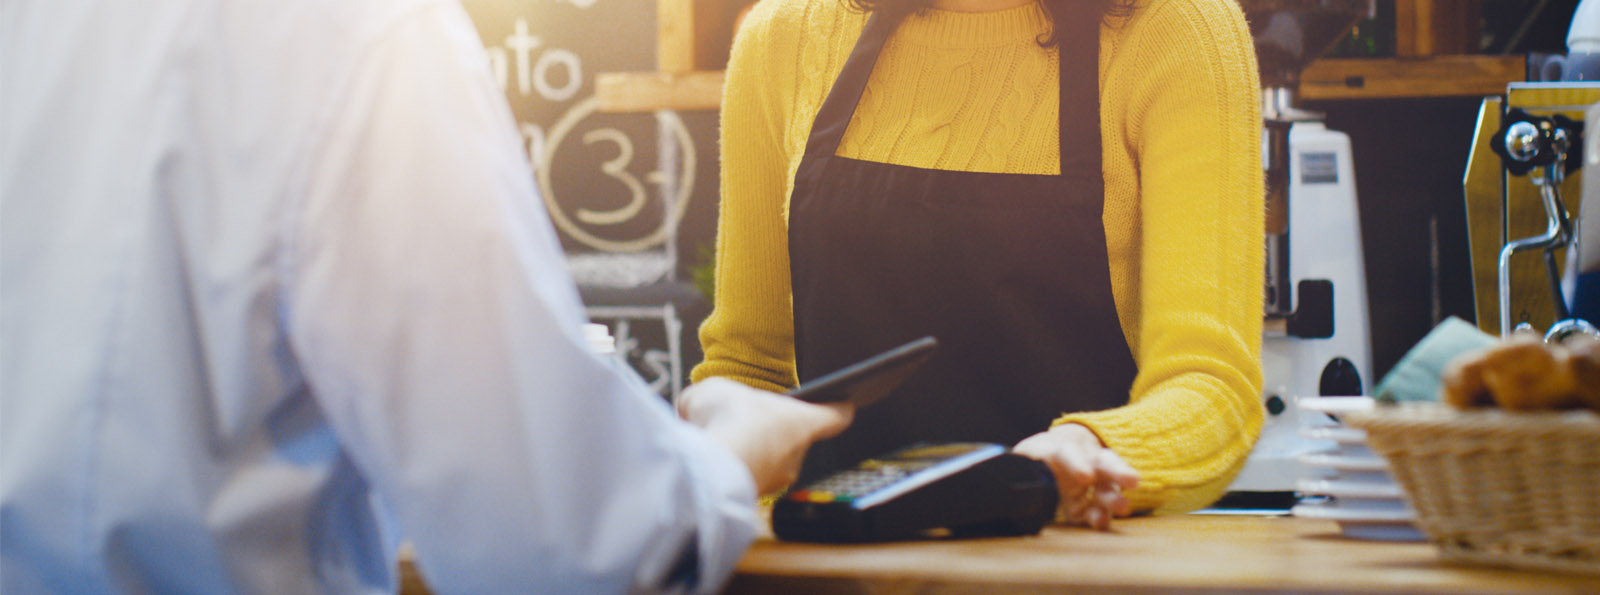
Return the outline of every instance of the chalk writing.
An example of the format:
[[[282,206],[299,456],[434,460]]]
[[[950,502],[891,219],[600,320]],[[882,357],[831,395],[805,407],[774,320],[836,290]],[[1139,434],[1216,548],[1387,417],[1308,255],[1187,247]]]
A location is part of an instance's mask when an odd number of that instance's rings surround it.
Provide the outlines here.
[[[668,137],[680,157],[673,171],[654,170],[645,175],[645,180],[671,189],[665,214],[659,226],[640,237],[622,240],[603,238],[591,233],[568,217],[557,200],[552,183],[552,159],[576,125],[595,112],[598,101],[592,97],[578,103],[561,118],[538,143],[542,151],[534,158],[535,173],[551,216],[560,230],[582,244],[595,249],[612,252],[636,252],[659,245],[671,238],[690,201],[696,167],[694,144],[681,118],[672,111],[659,111],[655,113],[659,133]],[[626,135],[613,128],[602,128],[585,134],[582,140],[587,144],[606,142],[617,146],[617,156],[601,164],[599,169],[629,193],[628,204],[618,209],[603,212],[580,207],[575,213],[579,222],[601,225],[616,225],[637,215],[647,199],[644,185],[627,170],[633,154],[633,143]],[[530,154],[534,144],[534,137],[530,136]]]
[[[492,70],[502,88],[509,88],[511,66],[515,66],[516,91],[524,98],[537,92],[540,97],[553,102],[562,102],[574,98],[583,86],[583,70],[579,56],[570,50],[559,48],[546,48],[533,55],[543,46],[543,40],[538,36],[529,34],[527,20],[519,17],[513,24],[513,32],[504,38],[504,46],[486,46],[485,50]],[[565,80],[557,84],[552,81],[558,68]]]

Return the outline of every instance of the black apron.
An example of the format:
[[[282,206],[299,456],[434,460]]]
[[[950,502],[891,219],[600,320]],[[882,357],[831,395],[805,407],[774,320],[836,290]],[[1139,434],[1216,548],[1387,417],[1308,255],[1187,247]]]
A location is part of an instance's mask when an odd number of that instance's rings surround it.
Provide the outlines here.
[[[1098,101],[1098,14],[1058,14],[1061,175],[1002,174],[936,170],[848,159],[835,154],[882,48],[900,20],[874,12],[818,114],[796,175],[788,223],[798,376],[802,383],[907,341],[931,334],[942,344],[939,352],[898,393],[858,412],[854,424],[841,435],[812,447],[802,473],[802,481],[916,441],[975,440],[1010,445],[1045,428],[1062,413],[1106,409],[1126,404],[1136,367],[1120,326],[1111,288],[1102,212],[1104,200]]]

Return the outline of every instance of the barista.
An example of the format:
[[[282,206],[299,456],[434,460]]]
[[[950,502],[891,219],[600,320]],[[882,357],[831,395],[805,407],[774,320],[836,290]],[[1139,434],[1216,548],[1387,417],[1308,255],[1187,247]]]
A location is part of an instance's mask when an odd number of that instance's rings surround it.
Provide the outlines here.
[[[1071,520],[1104,528],[1114,514],[1195,510],[1219,498],[1241,466],[1260,430],[1262,199],[1258,79],[1250,35],[1237,6],[1226,0],[1150,0],[1136,3],[1064,0],[768,0],[755,7],[734,40],[722,112],[722,192],[714,311],[700,330],[707,359],[692,372],[695,380],[724,375],[767,390],[795,385],[916,337],[936,335],[942,352],[896,395],[859,413],[855,426],[807,455],[807,477],[919,440],[978,440],[1004,443],[1052,465]]]

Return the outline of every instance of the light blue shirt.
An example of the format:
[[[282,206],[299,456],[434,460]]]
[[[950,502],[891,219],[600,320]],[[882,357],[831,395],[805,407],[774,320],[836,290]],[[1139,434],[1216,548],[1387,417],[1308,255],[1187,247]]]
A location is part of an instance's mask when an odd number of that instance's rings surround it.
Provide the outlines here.
[[[663,401],[588,351],[581,327],[585,318],[508,112],[469,20],[454,2],[429,0],[0,0],[0,548],[3,593],[394,592],[392,539],[374,504],[391,510],[430,584],[441,592],[617,592],[721,585],[755,531],[752,478],[733,455],[675,417]]]

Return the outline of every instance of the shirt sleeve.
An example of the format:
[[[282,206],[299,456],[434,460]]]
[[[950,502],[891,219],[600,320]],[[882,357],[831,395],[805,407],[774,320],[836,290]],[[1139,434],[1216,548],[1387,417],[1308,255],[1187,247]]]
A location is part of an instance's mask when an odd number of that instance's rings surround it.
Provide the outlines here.
[[[800,49],[784,31],[781,9],[785,3],[762,2],[755,5],[735,39],[728,64],[720,119],[721,189],[715,257],[714,308],[699,330],[705,358],[691,373],[694,380],[725,376],[762,389],[780,390],[797,385],[786,214],[790,158],[783,146],[786,106],[791,102],[795,87],[794,60],[779,60],[776,56],[797,56]]]
[[[668,405],[635,378],[588,352],[580,326],[586,319],[500,89],[493,82],[471,23],[455,2],[435,2],[399,21],[374,41],[328,118],[329,133],[315,155],[305,202],[290,216],[285,313],[294,353],[351,462],[392,508],[429,584],[442,592],[572,592],[715,591],[755,534],[754,487],[748,471],[731,453],[673,415]]]
[[[1203,507],[1219,498],[1244,464],[1262,425],[1260,350],[1262,325],[1263,217],[1259,89],[1251,37],[1240,12],[1232,3],[1213,0],[1175,0],[1152,3],[1129,33],[1127,68],[1109,75],[1129,78],[1128,135],[1137,145],[1142,221],[1140,279],[1141,325],[1136,356],[1140,368],[1127,406],[1108,411],[1064,416],[1056,423],[1079,422],[1091,428],[1110,447],[1141,473],[1141,485],[1129,497],[1137,511],[1180,512]]]

